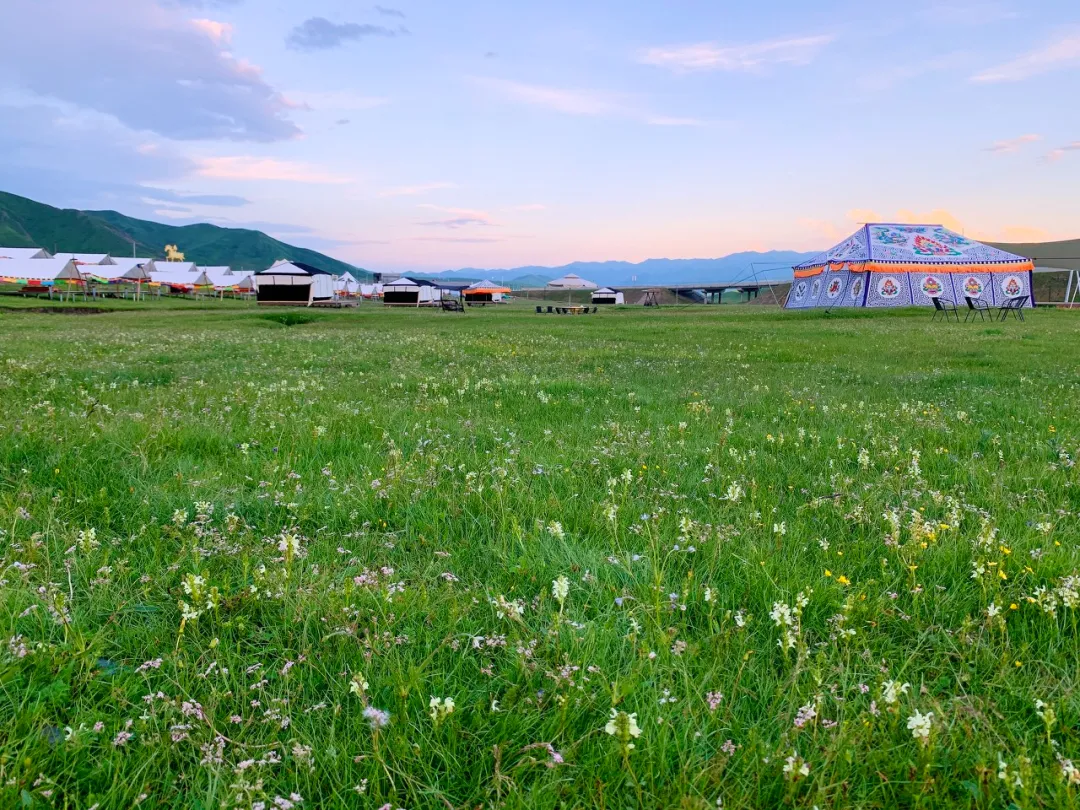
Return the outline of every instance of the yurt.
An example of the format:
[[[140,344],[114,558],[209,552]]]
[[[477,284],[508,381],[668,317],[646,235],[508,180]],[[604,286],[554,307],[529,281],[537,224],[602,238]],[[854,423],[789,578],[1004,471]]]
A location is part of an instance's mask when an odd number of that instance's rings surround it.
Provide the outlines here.
[[[439,303],[441,296],[438,289],[429,282],[418,282],[406,277],[402,277],[383,284],[383,304],[389,306],[433,306]]]
[[[547,283],[547,288],[567,290],[596,290],[598,285],[579,276],[571,273]]]
[[[504,295],[511,292],[510,288],[495,283],[486,279],[470,285],[462,290],[461,294],[467,303],[479,303],[484,304],[501,302]]]
[[[591,298],[591,303],[595,305],[621,305],[625,303],[624,294],[610,288],[602,288],[593,292]]]
[[[281,260],[267,269],[254,274],[258,303],[262,305],[283,305],[310,306],[333,301],[334,295],[333,276],[325,271],[304,263]]]
[[[1032,291],[1033,263],[1028,259],[975,241],[939,225],[918,225],[870,223],[834,248],[794,268],[794,281],[786,303],[788,309],[848,307],[883,307],[933,306],[935,297],[963,306],[966,298],[981,299],[997,307],[1011,299],[1025,298],[1024,306],[1034,306]]]

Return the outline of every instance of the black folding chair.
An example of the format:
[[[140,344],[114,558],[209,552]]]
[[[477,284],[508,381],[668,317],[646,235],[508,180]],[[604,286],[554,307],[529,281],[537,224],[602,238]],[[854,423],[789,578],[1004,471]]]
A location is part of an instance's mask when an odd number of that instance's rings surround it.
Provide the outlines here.
[[[546,311],[547,314],[553,314],[553,306],[549,305],[548,304]]]
[[[1024,322],[1023,309],[1025,297],[1020,297],[1010,298],[1006,303],[999,307],[998,319],[1003,322],[1008,319],[1009,314],[1012,313],[1016,319]]]
[[[942,316],[946,322],[953,317],[959,324],[959,316],[957,308],[953,302],[947,300],[943,300],[939,297],[932,298],[935,311],[931,321],[936,321],[939,316]]]
[[[596,314],[598,312],[598,308],[597,306],[593,306],[592,310],[592,314]]]
[[[981,320],[985,321],[987,315],[993,316],[989,307],[984,300],[973,298],[969,296],[964,296],[968,307],[968,311],[965,317],[965,323],[974,318],[977,314]]]
[[[536,314],[542,314],[543,312],[542,307],[538,304],[535,308]]]

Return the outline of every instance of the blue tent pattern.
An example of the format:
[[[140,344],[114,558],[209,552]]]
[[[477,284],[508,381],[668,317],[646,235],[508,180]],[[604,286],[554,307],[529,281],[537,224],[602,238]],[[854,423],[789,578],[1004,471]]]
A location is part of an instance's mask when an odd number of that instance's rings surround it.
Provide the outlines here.
[[[967,297],[984,300],[998,306],[1013,298],[1026,298],[1025,306],[1034,306],[1032,283],[1033,264],[1029,259],[977,242],[940,225],[869,223],[833,248],[793,268],[795,277],[786,305],[789,310],[811,308],[933,306],[935,297],[961,305]]]

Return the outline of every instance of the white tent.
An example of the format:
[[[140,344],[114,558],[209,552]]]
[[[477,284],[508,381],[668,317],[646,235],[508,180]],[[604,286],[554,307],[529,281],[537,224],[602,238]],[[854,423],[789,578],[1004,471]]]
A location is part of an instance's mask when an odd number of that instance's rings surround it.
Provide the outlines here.
[[[606,287],[593,291],[591,298],[591,304],[618,305],[625,304],[624,293]]]
[[[25,248],[9,247],[0,247],[0,260],[7,259],[40,259],[51,258],[51,254],[46,250],[34,247]]]
[[[114,260],[106,253],[97,254],[85,253],[70,253],[62,252],[55,254],[55,258],[62,258],[73,261],[77,264],[102,265],[110,265],[114,264]]]
[[[360,295],[364,298],[368,299],[381,297],[383,294],[383,284],[360,284]]]
[[[163,263],[156,266],[151,275],[152,282],[158,285],[167,287],[171,290],[183,292],[206,290],[212,287],[213,283],[205,273],[182,270],[162,269],[176,263]]]
[[[197,273],[200,271],[195,262],[182,261],[182,262],[159,260],[154,262],[158,269],[172,273],[178,273],[182,272]]]
[[[263,304],[310,306],[319,303],[332,301],[334,294],[334,283],[332,275],[316,267],[302,263],[280,260],[269,268],[254,274],[258,303]]]
[[[215,290],[219,292],[231,291],[248,292],[254,291],[255,285],[252,273],[243,271],[234,271],[230,266],[202,266],[198,269],[209,278]]]
[[[408,278],[403,277],[387,283],[383,284],[383,301],[386,306],[432,306],[439,302],[441,297],[438,289],[429,284],[420,284]]]
[[[334,289],[336,297],[352,297],[360,294],[360,286],[358,280],[349,272],[347,271],[342,274],[335,277],[334,284]]]
[[[0,277],[9,283],[50,284],[55,281],[82,282],[82,277],[76,265],[71,260],[57,257],[42,259],[8,259],[0,261]]]
[[[555,289],[574,290],[596,290],[598,285],[572,273],[548,282],[547,287]]]
[[[85,278],[107,282],[133,281],[134,282],[150,280],[154,264],[152,259],[146,258],[125,258],[121,259],[113,259],[113,264],[107,265],[80,265],[81,272]]]

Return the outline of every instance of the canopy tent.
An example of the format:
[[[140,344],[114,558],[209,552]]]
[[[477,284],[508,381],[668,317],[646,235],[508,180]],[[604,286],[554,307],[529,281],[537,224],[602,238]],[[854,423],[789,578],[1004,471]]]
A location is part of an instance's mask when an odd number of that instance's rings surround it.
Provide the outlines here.
[[[383,294],[383,284],[360,284],[360,294],[363,298],[368,299],[381,298]]]
[[[604,305],[621,305],[625,303],[624,294],[610,288],[605,287],[597,290],[592,293],[591,300],[591,304]]]
[[[156,260],[155,264],[157,268],[163,271],[180,274],[184,272],[193,273],[201,272],[195,262],[181,261]]]
[[[332,301],[334,295],[333,276],[324,270],[304,263],[280,260],[269,268],[255,274],[254,278],[256,286],[258,304],[311,306],[315,304]]]
[[[38,287],[48,287],[57,284],[83,284],[83,278],[76,264],[69,259],[59,258],[31,259],[12,259],[0,260],[0,282],[10,284]]]
[[[213,282],[205,273],[200,271],[192,272],[185,270],[174,271],[167,269],[170,263],[163,262],[155,267],[151,275],[150,286],[160,288],[164,287],[174,292],[192,292],[207,291],[213,288]]]
[[[788,310],[818,307],[872,307],[932,306],[936,297],[959,305],[968,297],[999,306],[1009,299],[1026,298],[1024,306],[1035,306],[1032,294],[1032,263],[1029,259],[971,240],[940,225],[919,225],[872,223],[864,226],[848,239],[826,252],[794,268],[794,281],[786,303]]]
[[[255,286],[252,273],[243,271],[234,271],[230,266],[201,266],[197,268],[209,278],[216,292],[254,292]]]
[[[383,303],[388,306],[434,306],[440,301],[441,295],[438,289],[429,282],[422,282],[403,277],[383,284]]]
[[[1065,274],[1065,287],[1063,299],[1059,301],[1044,301],[1044,303],[1075,305],[1080,297],[1080,239],[1040,243],[993,243],[993,247],[1029,258],[1034,262],[1034,274]]]
[[[360,286],[358,281],[350,272],[346,271],[334,278],[334,288],[335,296],[339,298],[348,298],[360,296]]]
[[[596,290],[598,285],[572,273],[548,282],[547,287],[555,289],[574,290]]]
[[[482,303],[502,301],[504,295],[511,292],[510,288],[495,283],[487,279],[474,283],[460,291],[467,302],[477,302]]]
[[[79,265],[110,265],[114,264],[114,260],[106,253],[97,254],[85,253],[70,253],[62,252],[55,254],[55,257],[73,261]]]
[[[37,259],[52,258],[51,254],[47,251],[43,249],[34,247],[0,247],[0,260],[7,259]]]
[[[151,272],[154,266],[152,259],[142,258],[130,258],[126,259],[114,259],[114,264],[108,265],[79,265],[81,273],[86,280],[101,283],[138,283],[152,280]]]

